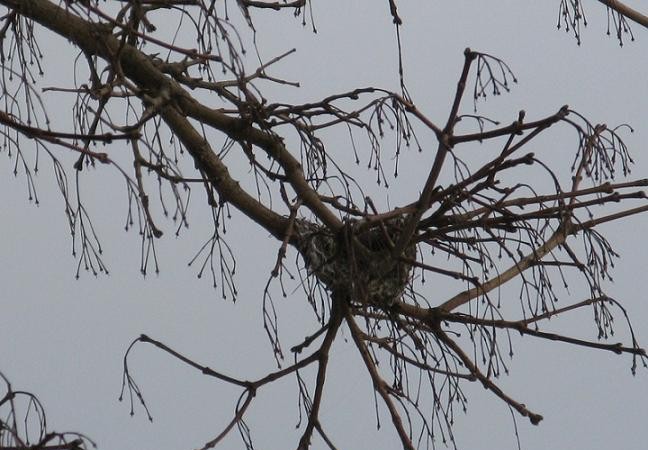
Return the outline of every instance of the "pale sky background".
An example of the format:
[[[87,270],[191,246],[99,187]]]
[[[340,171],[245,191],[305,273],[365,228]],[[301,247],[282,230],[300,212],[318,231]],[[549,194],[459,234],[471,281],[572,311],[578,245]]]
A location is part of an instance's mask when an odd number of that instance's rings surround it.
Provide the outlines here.
[[[210,234],[200,190],[194,190],[192,226],[176,240],[172,222],[160,222],[166,234],[158,244],[161,273],[143,279],[139,272],[139,235],[123,230],[126,208],[123,184],[112,169],[84,172],[86,190],[83,194],[100,233],[111,276],[73,278],[76,266],[61,202],[45,159],[37,179],[41,203],[38,207],[28,202],[24,177],[13,178],[13,160],[0,153],[0,286],[0,369],[17,389],[33,391],[44,402],[50,429],[81,431],[94,439],[102,450],[187,450],[203,446],[230,420],[239,391],[206,378],[148,346],[141,345],[129,360],[155,421],[150,424],[140,406],[131,418],[127,402],[119,403],[123,354],[131,340],[143,332],[215,369],[251,380],[276,367],[261,325],[261,296],[279,245],[240,214],[235,212],[226,236],[237,256],[238,302],[223,300],[208,279],[196,280],[196,270],[186,265]],[[466,46],[504,58],[520,80],[511,93],[480,105],[480,111],[505,122],[515,120],[518,109],[526,109],[528,119],[549,115],[566,103],[595,122],[630,123],[636,132],[625,139],[636,161],[632,178],[648,178],[648,33],[635,25],[636,40],[620,48],[616,39],[605,35],[605,8],[595,1],[584,2],[589,23],[580,48],[572,36],[555,29],[559,1],[510,1],[490,2],[400,2],[407,85],[419,108],[439,123],[445,119]],[[516,355],[510,363],[511,375],[498,381],[509,394],[546,418],[536,427],[516,416],[522,447],[527,450],[608,449],[644,450],[647,446],[643,431],[648,413],[648,369],[632,377],[629,357],[515,337]],[[314,35],[290,15],[257,14],[258,44],[266,60],[295,46],[298,52],[271,72],[302,83],[301,90],[275,91],[288,101],[310,100],[354,87],[372,85],[397,90],[396,43],[387,1],[314,1],[313,7],[318,33]],[[376,433],[370,382],[353,345],[339,337],[334,347],[321,421],[340,449],[399,449],[383,407],[383,428]],[[643,346],[648,346],[648,307],[645,290],[648,215],[603,229],[621,254],[608,293],[626,306]],[[517,449],[510,411],[500,400],[477,384],[464,385],[469,397],[468,415],[458,414],[454,431],[459,449]],[[301,431],[295,429],[298,417],[294,377],[260,392],[247,416],[258,449],[295,448]],[[314,326],[300,290],[278,303],[285,349],[297,343]],[[41,40],[54,80],[45,79],[42,86],[66,82],[74,55],[63,41],[47,37]],[[406,176],[398,178],[389,199],[394,203],[422,186],[431,155],[413,156]],[[557,132],[554,141],[543,141],[559,165],[569,165],[575,148],[574,134]],[[587,313],[563,325],[577,336],[593,338],[594,328]],[[233,432],[221,449],[244,448],[237,433]],[[50,107],[49,112],[62,124],[70,110]],[[647,1],[626,2],[647,12]],[[618,316],[619,339],[626,336]],[[472,112],[472,102],[464,103],[464,112]],[[324,448],[316,438],[313,449]]]

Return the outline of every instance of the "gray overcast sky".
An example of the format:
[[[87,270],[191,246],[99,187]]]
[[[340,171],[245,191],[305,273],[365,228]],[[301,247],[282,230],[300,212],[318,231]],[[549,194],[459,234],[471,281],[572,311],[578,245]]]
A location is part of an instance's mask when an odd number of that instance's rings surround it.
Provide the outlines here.
[[[87,178],[85,196],[100,232],[111,274],[97,279],[86,273],[77,281],[63,209],[46,162],[37,178],[41,202],[38,208],[26,200],[25,179],[11,176],[14,161],[0,154],[0,211],[3,233],[0,239],[0,368],[17,389],[32,390],[44,403],[51,429],[80,431],[92,437],[105,450],[155,449],[170,450],[197,448],[213,437],[231,416],[238,393],[229,387],[201,377],[150,347],[140,346],[130,360],[155,420],[150,424],[140,406],[132,418],[127,403],[118,403],[122,356],[130,340],[145,332],[211,367],[252,379],[275,367],[261,324],[261,294],[279,246],[237,212],[229,224],[227,238],[237,256],[238,303],[223,300],[207,279],[196,280],[196,270],[185,266],[210,233],[199,194],[194,197],[192,226],[176,240],[173,223],[164,223],[165,237],[158,243],[162,274],[143,279],[139,273],[139,236],[123,230],[126,208],[122,184],[114,173],[101,167]],[[596,1],[585,1],[589,24],[579,48],[572,36],[555,29],[559,2],[507,1],[489,2],[400,2],[406,81],[419,109],[440,122],[447,112],[466,46],[495,55],[508,62],[520,81],[513,92],[480,105],[480,111],[505,122],[515,120],[518,109],[526,109],[528,119],[550,114],[566,103],[596,122],[632,124],[636,131],[625,140],[636,160],[633,178],[648,178],[648,33],[635,25],[636,40],[620,48],[615,38],[605,36],[605,9]],[[630,358],[516,337],[511,375],[498,381],[512,396],[546,417],[538,428],[516,418],[523,449],[645,449],[644,427],[648,411],[648,370],[630,375]],[[310,100],[351,87],[373,85],[397,90],[396,47],[386,1],[331,1],[312,3],[318,32],[316,36],[289,15],[258,14],[256,23],[261,54],[267,59],[296,46],[298,52],[272,72],[303,84],[300,90],[280,90],[275,94],[290,101]],[[336,342],[322,421],[341,448],[393,449],[398,447],[383,411],[384,427],[376,433],[370,384],[353,346],[341,339]],[[621,256],[607,291],[627,307],[644,348],[648,343],[648,303],[645,297],[648,243],[644,238],[648,217],[638,217],[605,229]],[[478,385],[470,385],[468,415],[458,414],[454,431],[460,449],[516,449],[511,414],[501,402]],[[260,449],[292,448],[297,441],[297,396],[292,378],[260,394],[249,414],[254,438]],[[284,344],[288,348],[314,327],[300,290],[279,303]],[[421,187],[425,158],[414,154],[389,199],[393,203]],[[46,63],[61,81],[70,75],[68,62],[75,56],[62,40],[45,39]],[[569,165],[576,143],[573,135],[557,133],[544,150],[556,155],[557,164]],[[592,337],[595,330],[587,313],[566,324],[577,335]],[[64,124],[70,109],[49,109],[56,122]],[[222,448],[242,448],[235,432]],[[646,1],[626,2],[646,12]]]

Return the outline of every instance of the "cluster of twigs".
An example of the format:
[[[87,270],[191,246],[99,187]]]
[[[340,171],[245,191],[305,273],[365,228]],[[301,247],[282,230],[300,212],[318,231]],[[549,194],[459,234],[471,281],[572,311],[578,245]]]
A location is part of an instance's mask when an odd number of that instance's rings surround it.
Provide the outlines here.
[[[624,39],[630,38],[631,42],[635,40],[631,25],[632,21],[644,27],[648,27],[648,16],[645,15],[631,8],[620,2],[613,0],[599,0],[599,2],[607,6],[607,35],[614,35],[622,47],[624,43]],[[582,0],[561,0],[560,3],[557,24],[558,29],[564,27],[567,33],[572,32],[579,46],[582,41],[582,33],[581,26],[582,24],[585,28],[588,24]]]
[[[14,390],[8,379],[0,371],[0,379],[3,385],[0,395],[0,448],[7,450],[24,450],[31,449],[54,450],[86,450],[96,446],[90,439],[81,434],[73,432],[55,432],[47,430],[46,416],[43,406],[36,396],[29,392],[18,390]]]
[[[348,329],[371,384],[385,406],[404,449],[430,446],[439,440],[454,443],[452,428],[456,408],[465,409],[464,382],[478,382],[535,425],[543,417],[503,391],[495,382],[512,354],[512,332],[632,356],[632,370],[648,360],[627,320],[631,343],[609,343],[546,331],[546,323],[554,317],[590,307],[599,339],[612,337],[613,314],[627,311],[603,290],[616,254],[597,226],[648,211],[643,190],[648,180],[614,181],[618,171],[627,176],[631,160],[618,129],[591,122],[565,105],[549,116],[528,121],[523,110],[507,125],[482,116],[462,113],[473,77],[472,101],[508,90],[516,80],[508,66],[497,57],[467,49],[448,116],[442,125],[420,111],[403,86],[400,93],[368,86],[302,104],[269,101],[264,94],[263,85],[299,86],[269,73],[272,65],[292,54],[292,50],[249,69],[245,45],[227,6],[201,0],[124,0],[110,13],[95,1],[0,0],[7,9],[0,22],[3,103],[0,115],[5,145],[26,174],[30,194],[33,190],[32,168],[25,154],[24,137],[32,140],[52,161],[81,266],[94,273],[107,270],[101,258],[102,249],[82,201],[80,180],[97,163],[114,166],[125,179],[128,208],[126,227],[136,226],[142,237],[142,273],[158,266],[154,243],[163,233],[152,210],[147,180],[154,179],[162,213],[177,222],[176,234],[186,225],[192,185],[203,191],[215,230],[191,263],[199,266],[199,277],[207,271],[224,296],[236,296],[234,254],[220,232],[234,207],[279,240],[278,258],[264,294],[263,319],[279,368],[252,382],[210,369],[145,334],[134,341],[152,344],[200,372],[242,390],[232,420],[204,448],[213,447],[236,427],[248,449],[254,446],[244,415],[259,390],[284,377],[295,376],[306,421],[297,448],[306,450],[317,433],[329,448],[336,448],[319,417],[331,348],[342,327]],[[380,184],[389,185],[383,162],[387,151],[395,158],[394,178],[404,149],[413,146],[431,158],[430,168],[416,195],[400,206],[379,210],[359,177],[326,145],[326,131],[339,128],[348,132],[356,163],[367,159]],[[71,132],[52,131],[32,70],[44,71],[34,29],[39,24],[69,40],[79,51],[88,82],[45,90],[76,95]],[[299,281],[321,327],[291,350],[293,363],[286,366],[271,289],[278,284],[285,296],[284,285],[294,279],[289,252],[296,253]],[[566,182],[558,167],[530,149],[557,126],[568,126],[577,136],[570,177]],[[254,30],[253,9],[290,10],[304,19],[310,1],[272,2],[236,1],[250,30]],[[580,2],[561,2],[561,21],[576,31],[584,18]],[[147,407],[127,363],[131,346],[124,359],[123,393]],[[239,157],[248,164],[255,189],[245,190],[229,169]],[[69,187],[67,171],[56,152],[60,148],[74,153],[75,192]],[[586,285],[586,298],[564,305],[568,279]],[[490,154],[488,161],[474,164],[462,149],[482,144]],[[154,21],[163,17],[180,18],[172,38],[159,31]],[[443,299],[426,287],[430,283],[458,286],[456,295]],[[127,144],[130,157],[116,156],[107,149]],[[394,1],[388,3],[397,29],[403,24]],[[316,371],[314,384],[309,387],[303,372],[312,365]],[[515,181],[518,171],[540,175]],[[183,36],[195,36],[196,47],[187,47]],[[625,27],[625,16],[613,10],[613,18]],[[92,150],[95,143],[106,144],[106,153]],[[507,286],[515,280],[518,293]]]

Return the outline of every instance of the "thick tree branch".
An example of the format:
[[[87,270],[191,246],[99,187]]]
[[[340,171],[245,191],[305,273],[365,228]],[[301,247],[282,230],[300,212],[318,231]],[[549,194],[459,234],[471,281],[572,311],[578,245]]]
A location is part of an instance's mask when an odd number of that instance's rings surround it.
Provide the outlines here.
[[[94,24],[78,17],[46,0],[0,0],[0,3],[12,8],[73,42],[88,54],[101,56],[110,63],[116,56],[125,74],[143,90],[166,97],[177,104],[184,113],[221,131],[237,141],[249,142],[263,149],[283,167],[294,189],[304,202],[327,226],[336,229],[341,227],[341,222],[319,199],[318,194],[306,183],[300,164],[288,151],[278,137],[265,131],[254,128],[245,119],[232,117],[199,104],[175,81],[160,71],[147,56],[131,46],[121,42],[100,24]],[[162,115],[174,133],[180,133],[183,143],[198,165],[208,176],[221,196],[268,230],[276,237],[282,236],[286,220],[263,205],[245,192],[229,174],[227,168],[211,149],[208,144],[183,116],[172,110],[173,106],[167,106]]]
[[[249,9],[279,10],[311,6],[306,0],[238,0],[241,16],[231,18],[226,6],[202,0],[120,0],[118,12],[94,0],[0,0],[10,11],[0,19],[0,39],[4,45],[1,83],[10,111],[0,113],[5,139],[30,180],[32,167],[20,149],[25,136],[37,140],[37,149],[55,144],[81,153],[76,165],[76,190],[69,201],[66,170],[53,156],[55,177],[65,200],[72,236],[87,217],[80,200],[79,178],[90,157],[112,164],[108,153],[91,153],[88,145],[126,139],[131,145],[134,176],[118,168],[128,184],[129,219],[139,220],[143,244],[160,235],[149,209],[148,180],[158,182],[160,206],[167,215],[166,196],[173,194],[183,226],[190,193],[178,194],[190,181],[203,183],[215,231],[195,258],[217,279],[212,257],[220,256],[222,284],[234,294],[235,259],[221,237],[232,206],[274,236],[281,245],[263,296],[263,322],[279,364],[282,358],[278,327],[279,313],[270,294],[271,282],[286,297],[291,290],[283,282],[295,278],[288,261],[288,245],[296,247],[299,280],[317,321],[307,337],[292,347],[294,362],[252,381],[209,368],[143,334],[125,352],[122,390],[149,413],[140,389],[128,370],[128,355],[137,342],[149,343],[213,381],[227,384],[241,394],[232,414],[203,449],[218,445],[236,427],[247,447],[253,447],[245,416],[259,389],[291,375],[297,376],[301,435],[297,448],[307,450],[318,431],[327,447],[335,449],[320,423],[329,358],[340,327],[344,321],[368,373],[365,380],[373,385],[378,428],[381,424],[382,399],[404,450],[428,446],[440,437],[453,443],[454,412],[466,407],[464,381],[477,381],[535,424],[542,420],[493,382],[507,370],[506,343],[511,357],[516,333],[618,353],[633,353],[633,372],[637,361],[648,361],[635,336],[626,311],[602,291],[617,252],[596,226],[648,211],[641,188],[648,180],[613,183],[615,176],[628,173],[632,161],[617,128],[594,124],[566,106],[542,119],[526,123],[524,110],[508,126],[476,114],[462,114],[471,76],[475,76],[473,100],[507,91],[516,80],[508,65],[496,57],[467,49],[445,124],[440,127],[417,109],[401,79],[401,95],[371,85],[296,105],[273,100],[274,92],[262,90],[264,82],[298,85],[266,74],[266,70],[293,50],[265,62],[246,59],[246,46],[259,43]],[[37,76],[26,61],[42,64],[34,25],[42,25],[80,49],[89,70],[89,86],[74,78],[72,87],[46,89],[76,96],[71,128],[85,133],[55,132],[40,126],[47,104],[35,87]],[[328,144],[336,138],[328,133],[346,127],[356,164],[363,160],[359,149],[368,150],[370,168],[378,174],[378,183],[392,181],[384,172],[385,148],[395,143],[394,179],[405,147],[414,146],[430,159],[420,184],[402,206],[388,210],[374,204],[362,177],[340,160]],[[590,305],[601,340],[612,336],[616,306],[624,313],[633,344],[591,342],[540,329],[545,320]],[[529,150],[536,138],[559,123],[569,125],[578,135],[573,162],[555,166]],[[510,304],[501,305],[497,289],[515,278],[521,282],[519,320],[509,320]],[[185,31],[195,32],[197,50],[180,47],[152,22],[181,15],[176,35],[187,43]],[[568,289],[569,271],[589,287],[590,299],[559,308],[558,301]],[[621,34],[627,29],[626,17],[644,18],[621,3],[598,0],[612,8],[608,12]],[[241,188],[225,161],[249,163],[250,170],[243,180],[256,183],[256,190]],[[580,2],[561,3],[564,22],[576,28],[583,19]],[[433,285],[439,280],[459,284],[455,296],[440,300]],[[79,264],[86,262],[89,249],[98,253],[85,236]],[[118,105],[126,108],[125,124],[111,116]],[[318,364],[314,381],[302,377],[302,370]],[[388,3],[398,32],[401,20],[393,0]],[[474,142],[484,144],[476,157],[469,149]],[[248,24],[250,36],[239,33],[238,25]],[[186,178],[181,170],[187,162],[194,165]],[[210,141],[215,137],[225,141],[220,149]],[[297,147],[287,147],[288,138],[298,138]],[[456,124],[462,121],[464,132],[455,135]],[[6,396],[0,399],[0,408],[13,400]],[[162,141],[171,135],[171,149]],[[306,349],[313,353],[298,360]]]

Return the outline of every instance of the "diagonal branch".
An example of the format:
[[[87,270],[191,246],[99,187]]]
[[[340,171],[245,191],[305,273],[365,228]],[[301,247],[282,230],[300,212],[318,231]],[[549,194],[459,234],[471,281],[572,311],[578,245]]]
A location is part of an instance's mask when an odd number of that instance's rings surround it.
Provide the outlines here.
[[[452,340],[446,333],[438,329],[435,333],[438,338],[442,342],[459,357],[468,370],[477,377],[484,387],[494,393],[523,416],[528,418],[532,424],[537,425],[544,417],[527,409],[525,405],[516,401],[505,393],[494,383],[486,376],[484,375],[457,343]]]
[[[509,268],[497,276],[483,283],[478,287],[468,289],[456,295],[440,305],[438,309],[448,312],[453,310],[469,302],[480,295],[485,294],[511,280],[534,264],[566,241],[567,237],[576,231],[575,226],[569,223],[563,223],[552,235],[545,243],[524,257]]]
[[[529,335],[544,339],[563,342],[575,345],[609,351],[619,355],[625,353],[637,355],[646,355],[646,349],[635,347],[625,347],[622,343],[606,344],[579,339],[554,333],[546,332],[527,327],[530,320],[520,320],[512,321],[504,320],[484,319],[462,314],[450,313],[452,314],[440,314],[441,320],[451,322],[506,329],[513,329],[524,335]],[[589,301],[581,302],[575,305],[562,309],[562,312],[579,307],[600,301],[602,299],[590,299]],[[549,317],[549,312],[543,317]],[[561,312],[557,312],[553,314],[558,314]]]
[[[306,450],[310,447],[313,430],[317,428],[323,437],[326,436],[320,428],[319,421],[319,412],[322,400],[330,350],[342,322],[342,316],[340,310],[339,299],[333,294],[331,314],[328,324],[327,331],[321,346],[317,352],[318,358],[318,370],[316,380],[315,392],[306,427],[299,441],[298,450]]]
[[[359,351],[372,380],[374,389],[382,398],[389,411],[394,426],[397,431],[404,449],[409,450],[415,450],[409,435],[405,429],[399,413],[395,405],[390,396],[388,386],[381,376],[375,363],[372,358],[366,345],[363,341],[362,337],[364,333],[360,329],[347,306],[344,311],[346,323],[349,327],[354,342]]]
[[[648,16],[639,12],[639,11],[633,9],[621,2],[616,0],[597,0],[601,3],[612,9],[618,13],[640,25],[648,29]]]
[[[242,189],[230,175],[225,165],[191,124],[185,116],[189,116],[213,127],[235,140],[248,142],[262,149],[282,166],[292,186],[308,208],[324,223],[332,229],[339,229],[343,224],[322,201],[305,179],[301,165],[285,147],[281,139],[272,133],[254,128],[247,120],[230,116],[200,104],[174,80],[167,76],[155,66],[150,58],[134,47],[121,42],[101,24],[93,24],[46,0],[0,0],[0,4],[4,4],[68,39],[88,54],[98,56],[113,64],[116,58],[124,73],[143,91],[148,92],[151,97],[169,98],[170,102],[160,113],[171,130],[177,134],[201,170],[208,174],[210,180],[224,200],[232,204],[280,239],[287,224],[286,219],[266,207]]]

